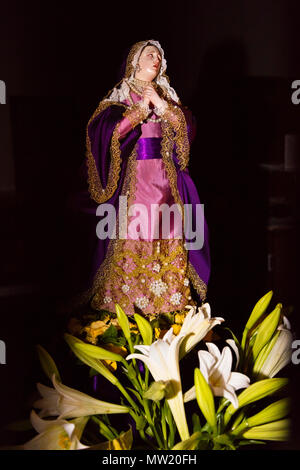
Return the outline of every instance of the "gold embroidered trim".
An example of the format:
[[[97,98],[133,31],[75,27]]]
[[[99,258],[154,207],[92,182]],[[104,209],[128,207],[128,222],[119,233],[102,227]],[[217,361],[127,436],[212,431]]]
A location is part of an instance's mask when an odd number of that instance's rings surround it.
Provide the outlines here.
[[[179,107],[169,102],[167,107],[162,115],[162,118],[170,123],[175,132],[174,141],[176,145],[176,152],[178,160],[180,165],[180,169],[183,170],[188,166],[189,160],[190,147],[189,143],[186,120],[183,111]]]
[[[113,259],[121,252],[123,240],[118,238],[114,239],[110,239],[105,259],[99,268],[94,278],[93,285],[89,292],[92,296],[96,293],[103,297],[104,293],[104,286],[113,271]],[[129,156],[123,187],[121,193],[122,196],[127,196],[128,206],[130,205],[135,193],[135,189],[137,181],[136,178],[136,166],[137,150],[136,152],[137,143]],[[119,211],[116,220],[116,234],[118,235],[122,229],[120,226],[120,222]]]
[[[91,149],[91,144],[88,132],[88,128],[91,122],[102,112],[109,106],[113,104],[125,107],[125,105],[118,102],[111,102],[101,101],[96,110],[90,119],[86,128],[86,153],[88,173],[88,182],[91,198],[99,204],[107,201],[114,193],[117,187],[121,166],[121,157],[119,123],[115,126],[111,140],[110,150],[111,158],[107,184],[105,188],[102,187],[101,181]]]
[[[188,265],[188,275],[189,279],[191,279],[193,285],[196,291],[199,295],[203,303],[205,301],[207,292],[207,286],[201,278],[200,278],[191,262],[189,260]]]
[[[161,123],[162,134],[161,149],[161,154],[167,174],[171,190],[175,203],[179,204],[181,208],[182,212],[182,221],[184,218],[184,211],[183,202],[181,198],[178,190],[177,181],[177,173],[175,165],[172,156],[173,149],[174,133],[172,127],[169,123],[162,120]]]
[[[93,308],[100,309],[111,309],[112,297],[119,299],[118,303],[127,310],[127,314],[134,314],[133,294],[148,300],[144,306],[135,303],[144,314],[155,309],[155,314],[171,312],[176,309],[176,302],[178,298],[178,304],[182,309],[184,304],[189,304],[191,300],[189,283],[184,283],[187,275],[187,253],[180,239],[164,239],[154,241],[136,240],[123,240],[123,247],[113,260],[113,269],[106,285],[106,292],[96,293],[92,303]],[[161,293],[154,292],[161,284],[163,287]],[[125,286],[129,290],[129,295],[121,288]],[[159,265],[159,271],[155,270],[155,265]],[[155,288],[150,286],[154,283],[158,283]],[[109,308],[105,303],[110,303]],[[172,293],[175,287],[176,292]]]
[[[127,118],[130,121],[132,128],[141,123],[148,116],[149,112],[149,110],[141,104],[141,99],[134,104],[128,108],[126,110],[123,114],[123,117]]]

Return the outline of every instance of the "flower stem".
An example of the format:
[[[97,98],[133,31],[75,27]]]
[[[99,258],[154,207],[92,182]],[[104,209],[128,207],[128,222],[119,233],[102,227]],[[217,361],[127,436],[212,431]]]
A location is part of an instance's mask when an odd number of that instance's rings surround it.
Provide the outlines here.
[[[154,435],[156,439],[160,449],[164,449],[164,445],[157,431],[152,419],[149,408],[148,401],[147,399],[143,399],[143,401],[146,417]]]
[[[170,430],[169,439],[169,448],[171,448],[174,446],[175,436],[175,431],[173,417],[169,406],[167,402],[165,405],[167,414],[168,422]]]
[[[140,411],[137,405],[136,404],[125,389],[119,381],[116,385],[127,400],[131,405],[135,411],[139,414]]]
[[[117,437],[107,425],[96,417],[97,416],[92,416],[92,420],[99,426],[99,431],[106,439],[111,440],[115,439],[115,437]]]

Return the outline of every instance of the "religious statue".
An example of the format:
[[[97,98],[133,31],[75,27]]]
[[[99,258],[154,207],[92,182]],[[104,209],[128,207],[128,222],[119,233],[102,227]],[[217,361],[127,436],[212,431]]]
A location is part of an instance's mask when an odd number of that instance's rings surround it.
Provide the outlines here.
[[[154,315],[177,311],[184,311],[186,305],[205,302],[210,271],[210,258],[207,227],[197,190],[188,170],[190,147],[195,137],[196,127],[195,119],[190,110],[183,106],[166,73],[166,59],[160,43],[154,39],[135,43],[131,48],[124,64],[122,78],[101,101],[89,121],[86,130],[86,177],[88,185],[88,197],[94,209],[89,209],[89,214],[93,213],[94,229],[91,267],[84,291],[77,298],[78,302],[89,302],[93,309],[114,312],[117,302],[128,315],[137,313]],[[198,243],[188,243],[187,229],[202,241]]]

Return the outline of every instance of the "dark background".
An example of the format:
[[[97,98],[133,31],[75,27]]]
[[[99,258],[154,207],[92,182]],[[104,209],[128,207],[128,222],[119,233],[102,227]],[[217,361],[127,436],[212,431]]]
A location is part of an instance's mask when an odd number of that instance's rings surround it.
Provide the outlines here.
[[[36,343],[47,344],[56,335],[64,319],[57,312],[57,301],[64,295],[65,277],[65,254],[70,242],[65,216],[65,202],[84,156],[86,124],[102,98],[118,82],[118,71],[124,51],[135,42],[147,39],[157,39],[164,49],[171,83],[184,104],[191,108],[197,119],[197,136],[191,151],[190,172],[197,186],[210,230],[212,272],[207,296],[214,316],[224,316],[227,325],[239,335],[256,301],[270,289],[274,291],[273,305],[280,301],[290,312],[295,338],[299,338],[299,303],[298,196],[299,176],[296,168],[287,170],[285,164],[284,135],[290,134],[300,135],[300,107],[291,103],[292,81],[300,78],[300,9],[298,1],[214,0],[215,1],[115,2],[100,3],[8,2],[0,8],[0,79],[5,81],[7,89],[7,105],[1,106],[0,223],[0,296],[1,318],[0,337],[7,345],[7,365],[0,365],[1,389],[0,414],[3,424],[27,413],[35,380],[37,363],[34,347]],[[297,421],[300,411],[297,401],[299,366],[289,367],[294,422],[291,442],[277,446],[298,450],[300,433]],[[83,254],[84,245],[77,248]]]

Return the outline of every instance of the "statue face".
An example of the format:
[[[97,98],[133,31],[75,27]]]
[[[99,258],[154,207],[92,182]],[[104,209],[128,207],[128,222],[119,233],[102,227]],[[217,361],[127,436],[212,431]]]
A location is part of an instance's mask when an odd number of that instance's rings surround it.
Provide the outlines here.
[[[140,71],[136,73],[136,77],[143,80],[153,80],[158,74],[161,66],[162,58],[160,53],[157,47],[153,45],[148,45],[142,51],[139,58],[138,63],[140,67]]]

